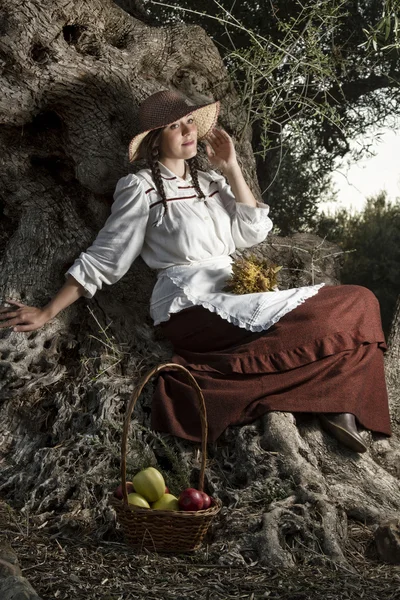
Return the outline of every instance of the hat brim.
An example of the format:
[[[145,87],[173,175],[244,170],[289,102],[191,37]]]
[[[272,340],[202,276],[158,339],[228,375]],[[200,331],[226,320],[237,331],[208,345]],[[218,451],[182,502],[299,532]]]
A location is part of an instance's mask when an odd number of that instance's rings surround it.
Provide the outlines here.
[[[220,110],[220,102],[218,101],[206,105],[189,107],[187,108],[192,110],[185,111],[173,121],[165,123],[162,127],[166,127],[178,120],[188,115],[193,114],[197,127],[197,136],[198,140],[203,139],[216,125]],[[152,131],[160,128],[160,126],[156,128],[147,130],[136,135],[130,142],[128,151],[129,161],[133,162],[139,158],[139,147],[144,138]]]

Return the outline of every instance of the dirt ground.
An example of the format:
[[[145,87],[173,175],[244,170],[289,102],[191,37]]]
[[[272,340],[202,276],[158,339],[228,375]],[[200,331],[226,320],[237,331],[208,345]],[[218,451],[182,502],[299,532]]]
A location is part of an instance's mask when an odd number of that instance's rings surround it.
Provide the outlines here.
[[[389,600],[400,599],[400,566],[385,565],[378,562],[371,540],[371,533],[367,528],[355,523],[351,525],[347,551],[349,561],[355,571],[326,562],[322,555],[302,561],[300,557],[298,567],[290,571],[269,569],[256,564],[245,564],[233,567],[223,564],[224,544],[212,544],[212,531],[200,550],[193,554],[174,556],[135,551],[123,543],[122,535],[116,532],[115,541],[96,543],[92,537],[77,534],[68,538],[58,534],[53,535],[32,524],[32,520],[11,509],[6,503],[0,503],[0,522],[1,540],[9,542],[18,556],[23,573],[43,600],[162,600],[228,600],[232,599],[254,600],[258,599],[281,600],[346,600]]]

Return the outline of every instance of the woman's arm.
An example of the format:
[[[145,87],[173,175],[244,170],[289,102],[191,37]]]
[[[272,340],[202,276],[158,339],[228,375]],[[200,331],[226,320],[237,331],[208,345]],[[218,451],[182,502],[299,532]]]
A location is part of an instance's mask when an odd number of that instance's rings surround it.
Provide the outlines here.
[[[148,202],[145,196],[144,187],[139,178],[133,175],[128,175],[118,181],[114,195],[114,202],[109,217],[93,243],[74,263],[68,271],[66,282],[53,299],[43,308],[31,307],[11,300],[7,301],[12,307],[0,307],[0,328],[13,327],[14,331],[32,331],[38,329],[54,317],[62,310],[82,296],[92,297],[97,289],[101,288],[103,283],[112,285],[123,276],[140,253],[144,240],[149,211]]]
[[[206,141],[210,144],[205,147],[211,164],[222,172],[228,181],[237,202],[253,207],[257,207],[257,202],[253,194],[245,181],[240,167],[238,163],[233,142],[229,135],[225,131],[214,128],[208,135]]]
[[[70,305],[83,295],[84,289],[72,276],[69,276],[66,282],[56,295],[45,307],[41,308],[32,307],[10,300],[5,301],[17,308],[5,307],[0,307],[0,328],[12,327],[14,331],[21,332],[33,331],[38,329],[58,314],[62,310]]]
[[[84,297],[91,298],[104,285],[112,285],[122,278],[136,259],[140,254],[144,243],[149,215],[149,202],[146,196],[145,187],[142,180],[136,176],[131,174],[120,179],[117,184],[114,194],[114,202],[111,209],[111,213],[105,224],[90,247],[77,258],[66,274],[70,275],[84,287]]]
[[[231,188],[237,202],[248,205],[248,206],[257,207],[257,202],[253,194],[247,184],[244,178],[241,170],[239,165],[237,163],[237,166],[225,171],[224,174]]]
[[[79,283],[69,274],[66,282],[53,299],[42,309],[50,319],[56,316],[61,311],[76,301],[84,294],[84,287]]]
[[[249,248],[265,240],[273,225],[268,216],[269,208],[266,204],[257,201],[246,183],[236,158],[236,154],[233,143],[229,135],[224,131],[213,129],[206,139],[209,144],[206,149],[211,164],[222,172],[223,176],[213,173],[218,186],[220,198],[231,219],[231,233],[236,248]]]

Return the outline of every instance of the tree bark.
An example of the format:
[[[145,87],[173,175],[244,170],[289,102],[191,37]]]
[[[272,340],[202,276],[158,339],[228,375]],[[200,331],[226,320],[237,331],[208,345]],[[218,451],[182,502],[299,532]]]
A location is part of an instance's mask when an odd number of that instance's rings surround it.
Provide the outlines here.
[[[133,168],[128,162],[127,146],[137,127],[137,107],[144,98],[159,89],[176,87],[196,103],[210,97],[222,100],[221,124],[230,132],[241,119],[237,99],[216,47],[201,28],[193,26],[154,28],[125,12],[110,0],[18,0],[0,0],[1,121],[0,136],[3,149],[0,193],[1,223],[1,259],[0,276],[2,300],[9,298],[40,306],[61,287],[67,266],[90,244],[107,217],[116,180]],[[0,335],[0,427],[1,453],[0,494],[51,532],[62,529],[111,536],[115,530],[114,516],[106,498],[118,481],[122,422],[126,401],[143,372],[171,357],[171,348],[153,327],[148,312],[148,300],[156,277],[139,258],[127,275],[110,289],[101,290],[91,301],[80,300],[39,331],[26,334],[3,331]],[[321,430],[315,418],[274,412],[252,425],[231,428],[209,449],[208,492],[221,498],[225,507],[210,539],[221,563],[234,564],[257,560],[264,565],[291,566],[304,560],[347,562],[345,551],[349,520],[360,521],[374,528],[400,511],[399,431],[400,423],[399,381],[400,311],[396,311],[387,363],[394,435],[390,440],[362,432],[370,451],[361,457],[345,450]],[[196,445],[149,431],[152,386],[148,385],[135,413],[128,466],[131,470],[157,463],[169,474],[175,494],[183,482],[194,484],[199,463]],[[338,249],[313,236],[300,235],[287,239],[273,237],[251,251],[284,265],[282,287],[320,282],[338,283]],[[237,146],[247,180],[259,196],[249,132]]]

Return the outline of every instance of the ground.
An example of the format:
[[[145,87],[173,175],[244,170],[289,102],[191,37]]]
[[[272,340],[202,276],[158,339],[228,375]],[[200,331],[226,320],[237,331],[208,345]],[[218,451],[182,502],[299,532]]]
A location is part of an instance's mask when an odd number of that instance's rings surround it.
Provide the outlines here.
[[[347,600],[400,600],[400,566],[386,565],[378,562],[372,542],[372,533],[361,524],[349,524],[349,538],[346,548],[349,560],[355,567],[354,573],[329,563],[323,555],[315,555],[315,564],[301,563],[300,554],[298,566],[292,570],[269,569],[256,563],[233,567],[223,565],[224,543],[212,543],[212,530],[206,542],[199,551],[191,555],[170,556],[136,551],[125,545],[119,531],[115,531],[115,540],[98,543],[89,536],[64,537],[51,535],[39,526],[32,525],[30,518],[13,510],[4,503],[0,505],[0,521],[1,539],[9,542],[18,555],[23,574],[30,582],[43,600],[143,600],[229,600],[233,599],[254,600],[265,598],[272,600]]]

